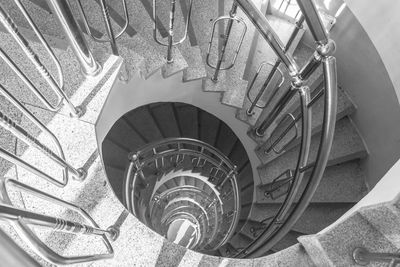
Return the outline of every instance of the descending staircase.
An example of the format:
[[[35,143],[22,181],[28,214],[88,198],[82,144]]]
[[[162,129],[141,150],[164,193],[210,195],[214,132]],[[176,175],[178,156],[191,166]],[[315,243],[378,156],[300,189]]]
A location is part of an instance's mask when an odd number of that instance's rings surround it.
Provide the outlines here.
[[[91,78],[83,75],[71,49],[58,29],[56,17],[43,1],[24,1],[26,7],[52,47],[64,70],[65,90],[72,102],[80,105],[85,112],[81,118],[70,118],[68,107],[54,112],[37,100],[37,96],[25,88],[22,82],[7,78],[16,75],[2,61],[0,83],[16,97],[60,139],[69,161],[74,166],[82,166],[87,172],[87,178],[82,182],[72,180],[65,188],[58,188],[1,158],[2,174],[77,205],[88,212],[101,227],[106,228],[111,225],[121,229],[119,238],[112,243],[114,251],[106,250],[98,239],[50,231],[39,234],[42,240],[58,253],[66,255],[105,253],[104,259],[114,255],[113,259],[97,261],[92,265],[125,265],[135,263],[143,265],[182,266],[196,265],[213,266],[223,263],[244,266],[275,264],[325,265],[324,258],[317,262],[314,247],[321,248],[314,239],[300,236],[315,234],[335,221],[367,194],[364,174],[358,162],[369,154],[349,116],[357,110],[345,90],[339,87],[335,130],[332,148],[322,180],[307,209],[289,232],[264,255],[274,255],[251,260],[227,259],[235,256],[257,239],[282,204],[291,182],[290,171],[294,171],[301,144],[301,135],[295,137],[289,145],[283,147],[295,134],[292,127],[275,148],[279,153],[271,149],[271,143],[291,121],[285,119],[278,123],[287,113],[297,116],[301,113],[298,98],[294,97],[264,136],[257,136],[253,130],[263,122],[284,92],[280,92],[270,100],[272,84],[260,98],[260,103],[269,105],[264,109],[256,108],[251,115],[247,112],[268,72],[260,72],[260,78],[249,88],[260,59],[271,61],[277,58],[257,34],[255,28],[249,26],[234,67],[228,71],[221,71],[216,83],[209,79],[215,71],[205,63],[211,34],[209,22],[220,15],[229,13],[234,1],[211,3],[204,1],[193,1],[193,11],[188,30],[188,38],[180,45],[173,48],[173,63],[166,63],[165,49],[154,42],[151,29],[153,25],[151,5],[148,0],[128,1],[127,8],[130,20],[125,32],[117,42],[119,57],[111,55],[108,44],[89,41],[97,61],[102,67],[101,73]],[[124,209],[124,184],[130,154],[155,141],[183,137],[202,141],[216,148],[237,166],[237,178],[241,201],[239,221],[233,235],[224,246],[205,255],[197,253],[171,243],[147,228]],[[118,105],[107,98],[114,85],[136,86],[129,83],[129,79],[137,76],[150,80],[161,75],[167,81],[180,75],[184,83],[200,84],[205,93],[216,92],[221,94],[220,104],[232,107],[231,116],[248,125],[248,135],[257,147],[254,151],[261,163],[256,166],[240,139],[230,126],[205,110],[190,104],[160,99],[133,109],[112,123],[112,127],[98,149],[95,126],[107,113],[107,108]],[[298,190],[304,191],[317,155],[324,111],[322,68],[316,70],[308,81],[312,99],[312,133],[310,151],[304,178]],[[60,169],[32,147],[23,143],[1,127],[1,147],[46,170],[52,177],[60,177]],[[12,37],[5,30],[1,35],[0,45],[50,100],[56,101],[54,93],[41,83],[41,76],[32,71],[32,67],[20,50]],[[2,0],[1,4],[52,73],[56,73],[45,51],[13,3]],[[13,192],[10,196],[11,202],[18,207],[45,213],[51,216],[80,219],[76,214],[58,208],[50,209],[51,203],[45,204],[20,192]],[[154,181],[161,181],[172,172],[176,178],[168,179],[167,183],[160,186],[159,194],[176,187],[189,185],[206,190],[205,183],[195,179],[184,179],[183,171],[193,169],[191,161],[183,168],[170,168],[168,172],[158,173]],[[18,110],[1,96],[1,107],[8,117],[28,130],[42,142],[49,142],[48,136],[39,130]],[[285,44],[296,25],[278,10],[271,9],[266,16]],[[82,1],[92,33],[100,37],[105,31],[98,0]],[[315,51],[300,41],[305,31],[300,30],[289,50],[301,66]],[[158,5],[157,30],[160,40],[167,39],[169,6]],[[175,36],[183,36],[188,3],[178,0],[175,15]],[[118,30],[124,25],[121,1],[113,0],[109,2],[111,25]],[[46,254],[25,244],[10,226],[1,224],[2,229],[14,237],[17,243],[44,266],[50,264],[36,255]],[[220,47],[224,38],[223,27],[217,27],[216,39],[211,44],[212,50]],[[242,29],[233,27],[232,40],[239,39]],[[165,230],[160,222],[152,222],[155,232]],[[248,25],[252,25],[240,8],[237,14]],[[80,18],[76,1],[71,1],[72,11]],[[228,43],[227,57],[232,56],[235,47]],[[50,261],[59,265],[63,261],[54,256]],[[284,87],[289,85],[290,77],[285,73]],[[146,224],[146,217],[138,215],[139,219]],[[300,201],[297,195],[292,205]],[[143,209],[147,208],[147,203],[141,203]],[[253,62],[247,60],[253,54]]]

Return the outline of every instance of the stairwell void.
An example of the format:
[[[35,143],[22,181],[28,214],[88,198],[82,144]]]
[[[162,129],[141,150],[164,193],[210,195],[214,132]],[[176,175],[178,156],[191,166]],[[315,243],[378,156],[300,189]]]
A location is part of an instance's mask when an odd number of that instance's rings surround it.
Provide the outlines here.
[[[115,122],[102,143],[103,159],[109,182],[119,200],[145,224],[171,241],[196,250],[213,254],[212,248],[218,245],[224,238],[224,220],[232,221],[228,219],[235,213],[236,221],[234,227],[241,227],[248,215],[253,201],[254,183],[251,165],[244,146],[228,125],[213,115],[193,105],[175,102],[158,102],[139,107],[125,114]],[[159,157],[142,167],[141,174],[145,177],[146,183],[131,182],[130,163],[134,164],[137,172],[137,164],[142,165],[146,156],[137,156],[137,163],[131,158],[147,149],[152,151],[152,157]],[[224,161],[234,166],[237,185],[237,190],[228,183],[222,184]],[[136,202],[131,208],[130,194],[135,194]],[[237,198],[238,208],[231,202]],[[185,152],[170,153],[179,149]],[[166,152],[167,156],[159,156]],[[230,174],[228,169],[224,175]]]

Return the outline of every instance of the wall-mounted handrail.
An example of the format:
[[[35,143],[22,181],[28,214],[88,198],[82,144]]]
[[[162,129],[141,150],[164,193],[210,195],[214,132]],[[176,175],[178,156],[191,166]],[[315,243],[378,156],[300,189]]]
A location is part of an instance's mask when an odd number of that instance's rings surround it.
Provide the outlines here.
[[[394,267],[400,264],[400,254],[392,253],[375,253],[371,252],[364,248],[359,247],[354,250],[352,255],[354,260],[356,264],[363,266],[369,265],[372,262],[386,262],[388,263],[387,267]]]
[[[71,172],[74,176],[76,180],[82,181],[86,176],[87,172],[82,168],[77,169],[71,166],[65,159],[64,153],[59,141],[55,135],[41,122],[23,105],[11,94],[0,84],[0,93],[21,112],[26,117],[36,126],[43,132],[50,137],[52,141],[56,148],[57,153],[54,152],[31,135],[24,129],[20,126],[15,123],[0,111],[0,125],[1,125],[26,143],[31,145],[37,148],[57,164],[63,168],[63,178],[61,182],[57,180],[54,181],[56,185],[61,186],[65,186],[68,182],[68,172]],[[49,178],[50,176],[46,177]],[[54,179],[50,180],[53,181]]]
[[[80,64],[82,72],[86,75],[93,76],[97,75],[101,71],[101,67],[95,60],[87,43],[78,23],[75,19],[68,1],[62,0],[46,0],[49,6],[53,11],[61,26],[69,42],[74,53]]]
[[[157,8],[157,0],[153,0],[153,38],[157,44],[167,47],[167,63],[173,63],[173,58],[172,51],[173,47],[182,43],[187,39],[192,12],[192,8],[193,6],[194,0],[190,0],[186,19],[185,24],[185,28],[183,37],[179,40],[175,42],[174,37],[175,33],[174,32],[175,24],[176,0],[170,0],[171,5],[170,14],[168,37],[167,43],[160,41],[157,34],[158,29]]]
[[[38,56],[29,45],[29,43],[19,31],[16,25],[11,18],[0,5],[0,21],[6,29],[11,35],[32,63],[49,86],[52,91],[57,95],[58,99],[57,104],[52,108],[59,109],[63,101],[64,100],[73,116],[80,116],[83,114],[83,110],[79,107],[74,106],[66,94],[64,90],[63,74],[62,73],[61,65],[48,44],[27,12],[25,8],[19,0],[15,0],[15,2],[44,47],[50,56],[57,69],[59,78],[59,82],[51,75],[47,68],[43,65]]]
[[[119,226],[113,225],[106,229],[100,228],[87,212],[80,207],[39,190],[12,179],[8,179],[0,178],[0,191],[3,202],[0,206],[0,219],[10,222],[19,235],[26,240],[32,249],[46,260],[55,264],[71,264],[113,258],[114,252],[109,240],[116,240],[119,235]],[[46,245],[35,233],[28,225],[39,226],[57,231],[79,234],[92,235],[101,237],[102,241],[106,248],[107,252],[93,255],[67,256],[61,256]],[[8,193],[9,187],[12,187],[30,195],[49,201],[64,208],[71,210],[79,214],[85,219],[85,223],[80,223],[75,221],[71,221],[26,210],[14,207]]]

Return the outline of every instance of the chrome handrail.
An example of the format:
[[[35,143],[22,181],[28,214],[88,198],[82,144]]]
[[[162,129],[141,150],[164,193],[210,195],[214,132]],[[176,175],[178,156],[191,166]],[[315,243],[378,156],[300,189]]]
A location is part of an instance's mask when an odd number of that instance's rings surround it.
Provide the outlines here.
[[[118,48],[116,42],[122,35],[127,29],[129,25],[129,14],[126,0],[122,0],[123,7],[124,13],[124,18],[125,22],[119,33],[115,34],[111,24],[111,20],[108,6],[105,0],[99,0],[101,8],[106,31],[108,38],[99,38],[93,33],[91,29],[85,12],[82,4],[81,0],[76,0],[78,4],[78,9],[81,15],[83,22],[84,27],[91,37],[97,42],[105,43],[108,42],[110,43],[113,54],[117,56],[119,55]]]
[[[26,143],[38,149],[57,164],[63,168],[63,178],[61,182],[48,175],[38,175],[58,186],[63,187],[68,183],[68,172],[70,172],[74,175],[75,179],[81,181],[85,179],[87,173],[84,168],[77,169],[70,165],[65,159],[64,153],[60,144],[56,136],[42,123],[24,106],[0,84],[0,93],[22,113],[26,117],[43,132],[50,137],[56,147],[57,153],[54,153],[51,149],[44,145],[38,140],[15,122],[0,111],[0,125],[8,130]],[[15,157],[12,161],[13,163],[25,168],[28,163],[25,162],[21,164],[21,159],[16,161]],[[3,148],[0,157],[5,154]],[[32,167],[27,169],[30,170],[35,167]]]
[[[106,229],[101,229],[87,212],[81,208],[73,204],[41,191],[15,180],[3,177],[0,181],[0,192],[3,203],[0,203],[0,219],[5,220],[11,223],[16,231],[23,239],[27,241],[31,248],[42,257],[48,261],[55,264],[72,264],[105,259],[113,257],[114,253],[112,246],[109,239],[115,241],[119,235],[119,228],[113,225]],[[29,225],[39,226],[57,231],[80,234],[100,236],[105,247],[106,245],[107,253],[94,255],[72,256],[61,256],[49,247],[30,229]],[[60,218],[45,215],[14,207],[12,201],[9,196],[8,191],[10,186],[17,188],[30,195],[46,200],[75,212],[82,216],[86,222],[85,224]]]
[[[286,220],[286,216],[291,216],[289,210],[294,202],[300,187],[304,174],[301,170],[303,167],[307,165],[311,142],[311,110],[308,106],[310,99],[309,87],[303,86],[298,91],[300,97],[302,117],[302,139],[300,144],[299,155],[289,190],[284,201],[275,215],[268,225],[257,239],[253,241],[237,254],[234,256],[237,257],[243,255],[247,256],[251,254],[256,250],[265,245],[265,240],[269,240],[267,244],[271,242],[269,239],[274,233],[281,231],[281,225]]]
[[[215,71],[211,79],[212,81],[217,82],[219,73],[222,70],[226,70],[230,69],[234,66],[242,44],[243,44],[244,38],[247,31],[247,26],[243,19],[237,16],[236,17],[237,9],[237,5],[235,1],[234,1],[231,9],[228,16],[222,16],[214,20],[213,24],[211,37],[210,39],[206,56],[206,63],[210,68],[215,69]],[[228,42],[232,29],[234,20],[238,23],[243,25],[243,29],[239,39],[238,44],[235,49],[233,58],[230,64],[225,67],[221,67],[224,60],[225,55]],[[218,55],[218,59],[216,65],[213,65],[210,61],[210,57],[211,51],[216,29],[217,22],[225,20],[229,20],[225,30],[224,37],[221,47],[221,51]]]
[[[62,71],[60,63],[46,41],[20,1],[21,0],[15,0],[16,4],[40,41],[45,48],[57,69],[59,80],[58,82],[42,63],[39,58],[23,35],[18,30],[18,28],[11,18],[6,12],[0,4],[0,21],[18,44],[25,54],[33,64],[54,93],[57,95],[58,99],[57,104],[51,108],[55,110],[60,109],[64,99],[72,115],[78,117],[83,116],[83,110],[79,107],[75,107],[70,100],[64,90],[64,84]]]
[[[153,38],[157,44],[167,47],[167,63],[173,63],[172,47],[183,43],[187,39],[191,17],[193,4],[194,0],[190,0],[189,5],[188,11],[186,19],[185,24],[184,36],[178,41],[174,41],[173,36],[174,38],[175,16],[176,4],[176,0],[170,0],[171,2],[170,19],[169,24],[168,39],[166,44],[158,39],[157,31],[158,27],[157,22],[158,21],[157,16],[157,0],[153,0]]]

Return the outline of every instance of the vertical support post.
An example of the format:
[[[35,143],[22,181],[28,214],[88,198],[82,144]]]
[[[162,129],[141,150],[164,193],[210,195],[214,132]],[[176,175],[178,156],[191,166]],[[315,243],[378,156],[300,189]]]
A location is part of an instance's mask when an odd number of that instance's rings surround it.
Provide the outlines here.
[[[212,81],[217,82],[219,73],[221,68],[222,62],[223,62],[229,38],[233,25],[234,20],[233,19],[229,19],[228,22],[225,32],[224,37],[221,48],[221,52],[219,56],[218,63],[217,61],[216,69],[212,78],[211,79]],[[230,14],[229,14],[231,18],[234,17],[236,14],[238,6],[235,0],[234,2],[231,9]]]
[[[68,1],[62,0],[47,0],[48,5],[51,7],[58,20],[59,21],[75,55],[80,63],[82,72],[86,75],[93,76],[97,75],[101,71],[101,67],[95,60],[92,54],[81,30],[77,22],[74,17],[69,4]]]
[[[105,23],[105,27],[107,34],[109,37],[110,42],[113,55],[118,56],[119,54],[118,49],[116,44],[116,40],[114,32],[112,28],[110,19],[109,10],[107,4],[105,0],[101,0],[100,3],[103,14],[103,18]]]
[[[173,58],[172,54],[173,46],[174,26],[175,14],[176,4],[176,0],[171,0],[170,20],[169,27],[168,43],[167,50],[167,63],[173,63]]]

